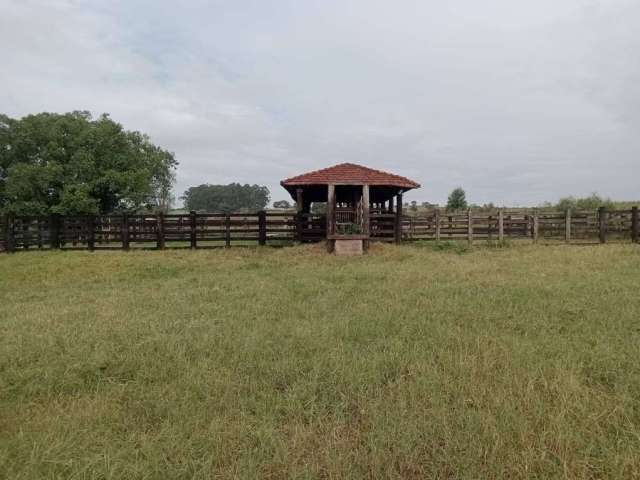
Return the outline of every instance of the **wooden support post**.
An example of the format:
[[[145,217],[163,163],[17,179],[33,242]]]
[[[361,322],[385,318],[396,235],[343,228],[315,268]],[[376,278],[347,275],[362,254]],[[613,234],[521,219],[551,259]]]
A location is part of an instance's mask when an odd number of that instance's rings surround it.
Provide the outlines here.
[[[335,224],[334,220],[335,202],[336,199],[335,194],[335,185],[329,184],[327,188],[327,196],[326,219],[327,224],[326,227],[326,232],[327,236],[334,235],[334,228]]]
[[[160,250],[165,249],[164,223],[164,213],[160,211],[157,215],[157,248]]]
[[[469,245],[472,245],[473,241],[473,220],[472,211],[470,207],[467,212],[467,216],[468,230],[467,234],[468,240]]]
[[[261,210],[258,214],[258,243],[262,246],[266,245],[266,212]]]
[[[95,216],[90,215],[86,217],[87,239],[87,246],[90,252],[95,249]]]
[[[388,213],[393,213],[394,209],[394,201],[392,196],[388,201]]]
[[[533,243],[537,243],[538,241],[539,227],[539,223],[538,212],[534,210],[533,219],[533,226],[532,233]]]
[[[363,235],[370,235],[370,195],[369,186],[370,185],[366,184],[362,186],[362,198],[363,214],[362,212],[363,218]]]
[[[607,225],[607,215],[605,207],[601,207],[598,209],[599,231],[599,237],[600,243],[606,243]]]
[[[304,220],[303,215],[304,209],[303,188],[296,188],[296,205],[297,209],[296,218],[296,233],[297,241],[300,242],[302,241],[303,233],[303,226]]]
[[[436,242],[440,242],[441,233],[440,218],[440,210],[436,209],[434,214],[435,218],[435,238]]]
[[[228,212],[225,216],[225,247],[228,248],[231,246],[231,216]]]
[[[124,213],[122,216],[121,233],[122,246],[123,250],[129,250],[129,221],[128,214]]]
[[[571,209],[567,209],[565,212],[565,241],[566,243],[570,243],[571,239]]]
[[[401,192],[396,195],[396,206],[395,229],[395,243],[398,244],[402,241],[402,224],[403,196]]]
[[[638,211],[638,206],[633,206],[631,213],[631,234],[632,242],[636,243],[640,242],[640,221]]]
[[[504,213],[503,209],[500,209],[498,213],[498,230],[499,242],[502,243],[504,242]]]
[[[60,218],[59,214],[51,214],[49,218],[49,241],[51,249],[60,249]]]
[[[197,248],[197,216],[196,211],[191,210],[190,213],[190,248],[193,249]]]

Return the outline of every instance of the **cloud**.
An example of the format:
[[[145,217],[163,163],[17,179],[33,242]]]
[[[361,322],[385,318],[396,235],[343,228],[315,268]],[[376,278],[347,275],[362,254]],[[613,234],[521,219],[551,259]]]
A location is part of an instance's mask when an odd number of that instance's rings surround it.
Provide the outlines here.
[[[441,203],[454,186],[465,186],[471,201],[532,205],[568,194],[586,194],[595,191],[618,198],[638,198],[637,180],[640,149],[640,62],[637,57],[640,8],[632,1],[541,0],[534,2],[454,0],[450,2],[366,0],[309,2],[195,1],[178,6],[169,1],[111,2],[100,6],[90,1],[0,1],[0,42],[4,45],[0,86],[0,105],[13,117],[40,111],[90,110],[95,113],[108,112],[128,128],[146,131],[157,144],[174,151],[180,162],[177,193],[194,184],[236,181],[269,185],[274,200],[287,195],[277,184],[281,178],[348,160],[412,177],[424,186],[409,198]]]

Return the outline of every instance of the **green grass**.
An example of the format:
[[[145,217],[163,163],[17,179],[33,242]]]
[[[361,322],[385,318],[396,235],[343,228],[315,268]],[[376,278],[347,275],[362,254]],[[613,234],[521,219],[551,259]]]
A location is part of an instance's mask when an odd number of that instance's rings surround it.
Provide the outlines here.
[[[375,246],[367,257],[353,258],[328,256],[318,247],[146,252],[34,252],[0,256],[0,477],[9,479],[196,478],[634,478],[640,477],[640,247],[636,245],[573,246],[513,246],[509,248],[463,247]]]

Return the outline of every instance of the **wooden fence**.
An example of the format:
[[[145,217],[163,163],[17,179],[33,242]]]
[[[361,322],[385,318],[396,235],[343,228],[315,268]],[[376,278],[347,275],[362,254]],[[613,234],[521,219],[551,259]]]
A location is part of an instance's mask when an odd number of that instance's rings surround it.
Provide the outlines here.
[[[0,248],[9,251],[35,249],[33,248],[87,249],[91,250],[106,249],[153,248],[161,249],[169,247],[198,248],[208,248],[237,245],[279,245],[291,243],[298,239],[297,231],[299,227],[295,214],[263,212],[253,214],[195,213],[187,214],[68,216],[1,217],[0,238]]]
[[[189,214],[127,215],[0,217],[0,251],[9,251],[39,249],[97,249],[164,248],[209,248],[239,245],[285,245],[297,242],[317,242],[326,238],[326,218],[322,215],[262,211],[254,214],[190,213]],[[399,222],[393,213],[372,212],[370,218],[371,239],[375,241],[464,240],[471,242],[481,240],[529,239],[534,242],[543,241],[585,242],[628,241],[638,242],[640,237],[638,207],[627,210],[600,210],[587,212],[559,212],[505,209],[487,213],[470,210],[462,213],[453,213],[437,210],[421,216],[403,216]]]
[[[402,217],[402,241],[429,240],[466,240],[470,242],[478,240],[530,239],[534,242],[542,241],[546,242],[555,241],[587,243],[599,242],[604,243],[609,240],[639,242],[639,226],[638,207],[627,210],[606,210],[602,208],[595,211],[568,211],[563,212],[549,211],[503,209],[493,212],[479,212],[471,210],[461,213],[451,213],[435,210],[429,214],[415,217]]]

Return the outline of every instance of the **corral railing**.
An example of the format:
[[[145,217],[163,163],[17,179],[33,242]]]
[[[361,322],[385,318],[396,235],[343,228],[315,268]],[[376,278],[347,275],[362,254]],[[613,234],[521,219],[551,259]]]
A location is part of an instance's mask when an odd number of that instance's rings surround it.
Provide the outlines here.
[[[424,215],[403,217],[401,228],[401,239],[405,241],[426,240],[481,240],[528,239],[535,241],[596,242],[603,243],[610,240],[639,242],[639,226],[638,207],[626,210],[607,210],[603,208],[593,211],[568,211],[563,212],[530,210],[514,210],[504,209],[493,212],[470,211],[454,213],[436,210]]]
[[[235,213],[200,213],[192,212],[188,214],[67,216],[52,215],[48,216],[0,217],[0,250],[27,250],[36,248],[89,249],[167,248],[171,247],[206,248],[237,245],[285,245],[299,239],[298,230],[314,223],[309,219],[297,219],[295,213],[279,212],[258,212],[253,214]]]
[[[82,216],[0,216],[0,251],[10,251],[54,248],[71,249],[190,248],[205,248],[254,245],[280,246],[300,242],[318,242],[326,238],[326,215],[260,211],[256,213],[214,213],[110,215]],[[371,241],[468,240],[483,240],[529,239],[535,242],[575,242],[640,241],[640,223],[638,207],[627,210],[568,211],[562,212],[505,209],[493,212],[470,211],[458,213],[436,210],[417,216],[404,216],[400,220],[392,213],[372,212],[370,216]]]

